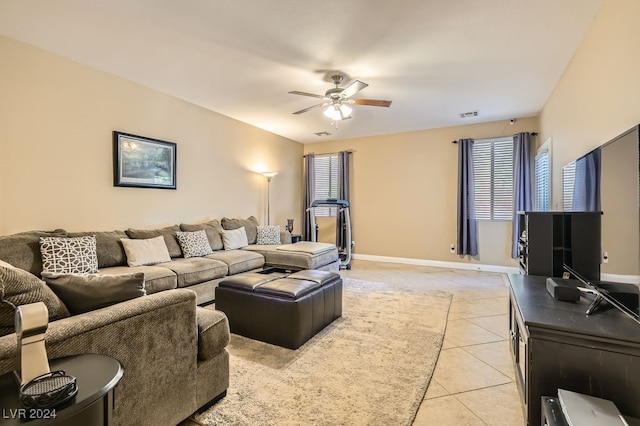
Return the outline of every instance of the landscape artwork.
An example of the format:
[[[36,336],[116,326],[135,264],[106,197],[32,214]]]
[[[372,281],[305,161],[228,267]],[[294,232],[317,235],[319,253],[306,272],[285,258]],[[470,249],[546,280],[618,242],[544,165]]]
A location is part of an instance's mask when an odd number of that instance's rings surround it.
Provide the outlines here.
[[[168,142],[130,134],[114,131],[113,135],[114,149],[114,186],[145,187],[149,188],[176,189],[176,143]]]

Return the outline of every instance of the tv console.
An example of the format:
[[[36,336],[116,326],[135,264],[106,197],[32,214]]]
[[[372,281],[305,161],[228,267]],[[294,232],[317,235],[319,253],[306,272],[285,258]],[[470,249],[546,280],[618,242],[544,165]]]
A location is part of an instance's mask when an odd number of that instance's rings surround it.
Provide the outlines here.
[[[510,347],[515,366],[516,380],[525,408],[525,417],[528,425],[539,425],[541,421],[541,396],[556,395],[559,388],[612,400],[623,414],[640,418],[640,326],[621,312],[614,309],[602,310],[587,317],[585,312],[592,300],[583,296],[578,302],[567,302],[555,300],[547,293],[545,276],[510,274]]]

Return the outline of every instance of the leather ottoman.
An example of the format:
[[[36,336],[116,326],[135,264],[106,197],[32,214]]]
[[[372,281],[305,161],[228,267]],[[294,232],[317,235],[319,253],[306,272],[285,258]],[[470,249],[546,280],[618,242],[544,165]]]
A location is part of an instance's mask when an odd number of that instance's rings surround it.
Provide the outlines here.
[[[296,349],[333,321],[342,315],[342,280],[337,273],[317,270],[303,270],[284,277],[253,272],[242,274],[227,278],[220,282],[216,292],[215,308],[227,314],[231,332],[253,339],[292,349]]]

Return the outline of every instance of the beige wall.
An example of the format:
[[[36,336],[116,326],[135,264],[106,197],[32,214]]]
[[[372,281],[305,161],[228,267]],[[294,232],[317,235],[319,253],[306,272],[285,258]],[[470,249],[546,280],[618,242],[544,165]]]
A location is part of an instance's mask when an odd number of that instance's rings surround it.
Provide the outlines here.
[[[601,10],[540,114],[541,142],[552,137],[553,145],[553,207],[562,209],[562,167],[576,158],[621,134],[640,122],[640,80],[638,72],[640,68],[640,56],[636,53],[640,42],[640,27],[637,22],[640,12],[640,2],[636,0],[606,0]],[[612,251],[609,264],[602,267],[603,272],[619,274],[637,274],[639,261],[637,254],[630,264],[619,265],[626,260],[614,256],[616,250],[608,235],[603,235],[603,249]],[[630,202],[637,202],[637,195]],[[638,232],[636,228],[629,232]]]
[[[475,258],[461,257],[448,251],[451,244],[456,242],[456,226],[457,146],[452,144],[453,140],[470,137],[476,139],[510,135],[524,131],[537,131],[537,120],[533,118],[520,119],[512,126],[505,121],[329,142],[305,144],[305,153],[324,154],[350,149],[354,151],[352,169],[352,209],[353,239],[356,243],[354,253],[360,254],[435,261],[468,262],[505,266],[517,266],[510,256],[511,222],[479,222],[479,256]]]
[[[636,0],[606,0],[600,12],[545,105],[539,117],[541,136],[538,141],[542,142],[551,136],[553,143],[553,205],[557,210],[562,208],[561,176],[563,166],[598,146],[612,139],[640,122],[640,79],[638,75],[640,60],[637,50],[640,43],[640,27],[637,22],[640,12],[640,2]]]
[[[266,169],[280,171],[271,183],[271,223],[284,225],[291,216],[301,221],[301,193],[302,145],[180,100],[7,38],[0,37],[0,191],[0,234],[33,229],[62,227],[71,230],[102,230],[152,226],[213,218],[256,215],[262,224],[265,217],[266,178],[253,172]],[[177,190],[113,187],[112,150],[112,134],[114,130],[170,141],[177,142]]]

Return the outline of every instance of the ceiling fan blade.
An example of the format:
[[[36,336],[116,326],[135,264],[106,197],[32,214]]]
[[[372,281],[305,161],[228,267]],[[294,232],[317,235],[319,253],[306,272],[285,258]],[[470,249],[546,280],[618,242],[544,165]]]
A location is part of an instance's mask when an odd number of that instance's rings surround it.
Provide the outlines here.
[[[392,101],[382,100],[360,99],[354,99],[355,103],[358,105],[378,106],[381,107],[388,107],[391,105]]]
[[[325,97],[322,95],[313,94],[305,92],[295,91],[290,91],[289,94],[292,94],[306,96],[317,98],[319,98],[321,99]]]
[[[344,89],[340,92],[340,96],[345,99],[347,99],[368,86],[369,85],[358,80],[355,80]]]
[[[320,107],[324,105],[323,103],[320,103],[304,109],[291,113],[294,114],[301,114],[310,110]]]

